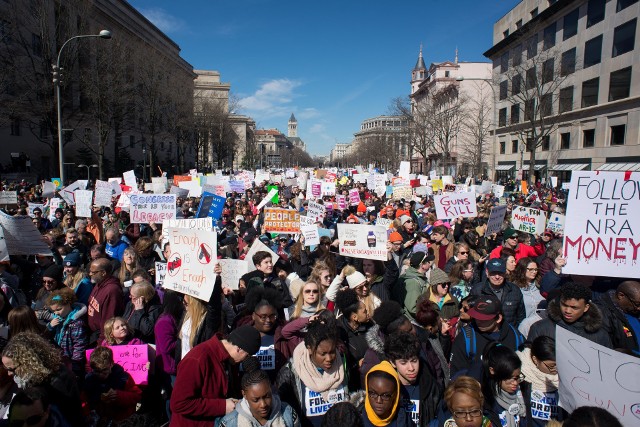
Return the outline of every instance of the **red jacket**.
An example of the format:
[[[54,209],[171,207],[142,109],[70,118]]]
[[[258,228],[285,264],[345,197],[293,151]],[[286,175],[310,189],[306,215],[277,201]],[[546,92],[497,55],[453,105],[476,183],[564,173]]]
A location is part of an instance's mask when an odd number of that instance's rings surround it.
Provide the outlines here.
[[[191,349],[178,365],[177,375],[173,390],[170,404],[172,415],[170,427],[194,426],[211,427],[216,417],[224,416],[226,411],[226,397],[228,389],[228,379],[224,363],[230,357],[217,335]]]
[[[123,315],[125,306],[122,288],[117,278],[111,276],[98,285],[94,285],[88,300],[88,326],[92,332],[101,331],[100,338],[104,338],[103,333],[103,328],[105,321],[115,316]]]
[[[528,257],[535,258],[545,253],[545,248],[544,243],[540,242],[534,246],[532,246],[520,243],[516,246],[515,253],[516,262],[523,258]],[[504,246],[500,245],[495,248],[490,254],[490,259],[496,258],[500,258],[500,253],[503,247]]]

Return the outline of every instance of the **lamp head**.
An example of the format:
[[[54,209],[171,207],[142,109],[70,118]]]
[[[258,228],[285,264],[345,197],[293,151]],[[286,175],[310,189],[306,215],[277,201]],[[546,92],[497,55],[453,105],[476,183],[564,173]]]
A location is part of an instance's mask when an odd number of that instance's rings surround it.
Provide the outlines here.
[[[459,82],[463,81],[464,79],[464,77],[462,76],[457,76],[455,80]]]
[[[108,30],[101,30],[99,34],[100,37],[104,39],[111,39],[112,36],[110,31]]]
[[[79,168],[84,167],[86,167],[88,166],[84,164],[80,164],[76,166]]]

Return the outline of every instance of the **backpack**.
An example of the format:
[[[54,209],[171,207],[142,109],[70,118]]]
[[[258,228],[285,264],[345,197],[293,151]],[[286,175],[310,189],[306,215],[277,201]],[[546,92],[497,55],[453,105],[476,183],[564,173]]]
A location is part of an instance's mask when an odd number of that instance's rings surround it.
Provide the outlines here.
[[[463,329],[465,344],[465,351],[467,358],[472,359],[474,358],[477,350],[477,345],[476,334],[474,328],[470,325],[466,325]],[[516,344],[516,351],[523,342],[521,342],[521,334],[510,324],[508,324],[515,336]]]

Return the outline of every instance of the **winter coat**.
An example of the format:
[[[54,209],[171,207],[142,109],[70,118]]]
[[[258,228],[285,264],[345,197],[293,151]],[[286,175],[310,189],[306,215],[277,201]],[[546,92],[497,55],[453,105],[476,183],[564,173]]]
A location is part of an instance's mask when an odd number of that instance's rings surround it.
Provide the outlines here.
[[[428,426],[431,421],[436,418],[440,401],[444,391],[443,387],[437,383],[437,381],[431,374],[428,367],[424,361],[420,359],[420,369],[418,378],[418,382],[420,393],[419,417],[420,421],[419,426],[424,427]]]
[[[300,317],[289,322],[282,327],[280,335],[276,337],[275,348],[280,351],[285,359],[289,359],[293,356],[293,352],[298,344],[303,341],[307,326],[309,322],[309,317]]]
[[[131,300],[127,302],[123,316],[127,321],[133,331],[135,336],[147,343],[155,343],[154,330],[154,326],[162,311],[162,306],[157,293],[150,301],[146,303],[142,309],[136,310]]]
[[[349,388],[353,390],[359,389],[361,384],[359,372],[360,360],[363,359],[368,348],[366,336],[367,332],[371,327],[373,323],[362,324],[354,331],[348,323],[345,316],[340,316],[337,320],[339,337],[346,347],[346,367],[349,377]]]
[[[161,314],[155,325],[154,330],[156,341],[156,360],[155,360],[157,372],[171,375],[175,375],[177,370],[177,364],[175,356],[176,348],[178,341],[178,335],[179,331],[176,320],[170,314]]]
[[[293,300],[290,294],[287,284],[282,282],[274,273],[266,277],[261,271],[256,270],[242,276],[241,279],[245,284],[247,292],[256,287],[261,287],[274,289],[279,292],[282,299],[282,306],[287,307],[291,306],[293,304]]]
[[[79,282],[74,291],[76,295],[78,302],[83,303],[81,304],[87,305],[88,303],[89,297],[93,288],[93,285],[88,277],[85,277]]]
[[[515,256],[516,262],[523,258],[528,257],[535,258],[545,253],[545,248],[544,243],[540,242],[533,246],[532,246],[521,243],[518,244],[515,250]],[[490,254],[490,259],[500,258],[500,254],[503,247],[504,246],[500,245],[493,249]]]
[[[384,276],[378,276],[371,284],[371,291],[383,302],[391,299],[391,292],[399,276],[399,270],[397,265],[393,259],[384,262],[385,267]]]
[[[101,283],[94,286],[89,297],[88,312],[88,325],[93,334],[98,331],[100,332],[100,337],[104,338],[103,331],[104,323],[110,318],[121,315],[124,310],[124,304],[122,288],[117,278],[110,276]]]
[[[531,283],[524,287],[519,287],[522,294],[526,312],[526,317],[528,317],[535,312],[537,308],[539,303],[545,299],[540,293],[540,291],[535,282]]]
[[[141,389],[136,385],[131,375],[124,370],[120,365],[114,364],[109,375],[105,381],[100,380],[94,373],[89,373],[86,377],[84,385],[84,390],[88,402],[91,409],[96,410],[103,419],[110,419],[116,421],[120,421],[125,419],[132,415],[136,410],[136,405],[141,401],[142,393]],[[101,401],[101,394],[106,392],[111,389],[116,390],[116,398],[114,402],[106,403]]]
[[[500,298],[502,307],[503,321],[517,327],[526,317],[526,310],[522,293],[518,287],[514,283],[508,282],[506,277],[502,286],[503,290]],[[495,296],[488,279],[482,282],[473,285],[471,292],[472,295],[480,296],[487,295]]]
[[[611,340],[604,326],[602,313],[596,304],[591,303],[588,311],[586,311],[580,319],[570,324],[566,323],[562,316],[560,304],[560,299],[557,298],[549,302],[547,309],[547,318],[539,321],[531,326],[528,337],[528,341],[532,342],[537,337],[543,335],[556,339],[556,325],[587,339],[593,341],[606,347],[611,348]]]
[[[434,265],[439,268],[443,269],[445,265],[447,260],[454,256],[454,242],[449,242],[446,248],[445,256],[443,260],[440,259],[440,249],[442,245],[438,243],[434,243],[431,247],[433,250],[435,258]]]
[[[418,298],[428,289],[428,280],[426,276],[413,267],[408,267],[404,274],[400,276],[393,289],[392,295],[392,299],[396,301],[404,307],[405,314],[415,319],[417,308],[416,308]]]
[[[611,338],[613,349],[622,348],[638,353],[640,346],[640,338],[634,335],[634,331],[629,322],[626,315],[615,303],[613,297],[616,292],[612,290],[602,295],[596,302],[602,313],[605,320],[604,324]]]
[[[435,309],[440,313],[440,317],[444,320],[448,320],[455,317],[459,317],[460,312],[458,307],[459,301],[449,293],[444,297],[444,301],[441,308],[435,301],[434,302],[435,298],[432,294],[432,288],[431,285],[428,289],[426,295],[422,298],[426,298],[431,301]]]
[[[87,307],[83,304],[75,302],[72,306],[72,310],[62,322],[55,326],[51,326],[50,322],[47,324],[47,328],[54,333],[54,341],[62,350],[64,356],[69,358],[72,362],[73,370],[76,374],[84,372],[85,351],[87,348],[89,340],[87,327],[83,318],[87,311]]]
[[[268,427],[280,426],[287,427],[300,427],[300,420],[298,415],[292,407],[286,403],[280,402],[278,397],[274,394],[272,402],[272,412],[267,422]],[[218,427],[263,427],[250,413],[246,413],[241,406],[241,402],[238,402],[234,411],[224,416],[220,422]],[[274,403],[278,398],[278,402],[279,409],[274,414]]]

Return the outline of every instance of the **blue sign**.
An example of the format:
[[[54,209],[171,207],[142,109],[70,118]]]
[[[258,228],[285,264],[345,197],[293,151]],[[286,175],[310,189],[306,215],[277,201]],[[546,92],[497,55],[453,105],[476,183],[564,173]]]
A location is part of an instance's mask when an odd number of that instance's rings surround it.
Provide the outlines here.
[[[221,196],[206,192],[203,192],[201,198],[196,217],[199,218],[211,217],[215,223],[221,218],[226,198]]]

